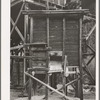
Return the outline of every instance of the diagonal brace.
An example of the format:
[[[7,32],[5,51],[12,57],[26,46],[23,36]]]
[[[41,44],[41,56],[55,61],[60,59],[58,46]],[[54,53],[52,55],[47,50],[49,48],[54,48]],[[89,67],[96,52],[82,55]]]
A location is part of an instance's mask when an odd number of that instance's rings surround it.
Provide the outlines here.
[[[87,37],[86,38],[87,41],[95,29],[96,27],[96,23],[90,31]]]
[[[23,42],[24,40],[24,38],[22,34],[18,28],[19,27],[15,26],[15,29],[22,40]],[[14,24],[14,22],[12,18],[11,17],[11,22],[14,27],[15,22]]]
[[[11,29],[11,34],[12,34],[15,28],[20,17],[24,6],[25,4],[25,2],[24,2],[21,7],[20,11],[18,15],[14,25],[13,26],[12,31]]]
[[[86,65],[84,61],[83,60],[84,65],[83,69],[90,77],[93,83],[94,83],[94,79],[92,75],[88,69],[87,67],[87,63]]]
[[[88,61],[86,65],[88,66],[95,56],[94,54],[89,61]]]
[[[87,44],[88,48],[94,53],[95,53],[95,51],[91,46]]]
[[[33,79],[34,79],[48,88],[54,91],[65,98],[67,100],[79,100],[79,98],[73,98],[69,97],[62,93],[53,88],[47,84],[43,82],[37,78],[30,74],[26,72],[25,73],[25,74]]]

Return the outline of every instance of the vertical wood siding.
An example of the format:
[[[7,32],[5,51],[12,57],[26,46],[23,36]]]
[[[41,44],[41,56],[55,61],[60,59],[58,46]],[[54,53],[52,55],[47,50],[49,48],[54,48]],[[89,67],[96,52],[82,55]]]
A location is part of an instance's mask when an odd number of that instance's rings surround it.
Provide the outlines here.
[[[50,34],[49,38],[50,42],[49,41],[51,48],[52,46],[52,50],[55,51],[62,51],[63,41],[63,23],[62,19],[52,18],[54,19],[50,19],[50,29],[49,29],[50,31],[49,35]]]
[[[67,20],[66,18],[66,29],[65,44],[65,53],[68,57],[68,61],[69,65],[73,65],[76,66],[74,65],[79,65],[79,27],[78,20]]]
[[[73,65],[78,66],[79,64],[79,24],[78,20],[74,19],[66,19],[65,26],[65,53],[68,57],[68,59],[69,65]],[[53,17],[49,18],[49,45],[52,49],[52,51],[62,51],[63,49],[63,18],[56,18],[54,17],[52,18]],[[33,29],[33,42],[47,42],[47,22],[46,18],[34,18]]]
[[[42,18],[34,18],[33,25],[33,42],[46,42],[47,40],[47,32],[46,23],[46,19]]]

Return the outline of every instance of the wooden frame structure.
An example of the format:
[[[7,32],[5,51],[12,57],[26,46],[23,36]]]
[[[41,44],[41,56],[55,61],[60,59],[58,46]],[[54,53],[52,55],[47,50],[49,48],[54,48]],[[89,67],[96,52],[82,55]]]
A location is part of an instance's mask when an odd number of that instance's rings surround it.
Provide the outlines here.
[[[73,14],[74,17],[78,15],[79,19],[80,17],[79,24],[80,28],[79,33],[80,33],[79,38],[80,36],[79,49],[80,47],[79,52],[80,50],[79,55],[80,55],[79,58],[79,64],[80,68],[79,66],[80,73],[79,78],[74,80],[71,82],[66,84],[66,86],[73,83],[74,81],[76,82],[77,80],[80,87],[77,88],[77,93],[78,91],[77,97],[81,98],[79,99],[82,100],[83,100],[82,91],[82,18],[84,14],[88,13],[88,10],[66,10],[68,11],[64,10],[58,10],[60,11],[54,10],[44,10],[40,11],[42,10],[38,11],[40,10],[36,11],[38,10],[31,11],[33,10],[29,10],[28,6],[28,2],[26,1],[24,1],[21,8],[19,13],[15,22],[14,22],[12,18],[11,17],[11,22],[13,26],[12,30],[11,31],[11,36],[14,30],[15,29],[19,35],[22,40],[24,44],[22,45],[11,47],[11,50],[13,50],[17,49],[22,48],[24,47],[24,56],[21,57],[12,55],[11,57],[13,58],[24,59],[24,84],[25,86],[25,74],[31,77],[31,78],[35,78],[35,77],[30,75],[27,73],[26,72],[26,63],[25,63],[27,58],[32,59],[30,58],[32,57],[28,56],[25,55],[26,51],[25,46],[26,44],[26,33],[27,35],[29,31],[28,27],[29,23],[29,16],[40,16],[40,15],[44,17],[47,16],[47,35],[48,33],[47,37],[49,40],[49,24],[50,22],[49,17],[52,16],[67,16],[71,17],[70,14]],[[25,21],[24,28],[24,37],[21,33],[17,26],[17,23],[20,17],[20,16],[23,12],[24,16],[24,23]],[[65,17],[63,17],[63,40],[64,42],[65,40],[65,30],[66,32],[65,27]],[[63,41],[63,61],[64,61],[65,52],[64,48],[65,50],[64,46],[65,46]],[[47,85],[43,83],[44,85],[50,89],[51,89],[59,94],[59,91],[57,91],[53,89]],[[86,39],[86,41],[95,28],[95,25],[92,30],[91,30],[89,35]],[[70,98],[62,94],[60,95],[62,95],[67,99],[71,100],[70,99]],[[91,58],[91,59],[86,65],[86,66],[90,63],[93,58]],[[12,6],[16,5],[16,3],[12,3],[11,7],[14,7]],[[89,45],[88,47],[95,53],[95,52]],[[51,41],[47,40],[47,43],[49,47],[49,42]],[[31,25],[32,23],[32,19],[30,19]],[[23,1],[21,1],[16,2],[19,3]],[[35,79],[38,81],[40,80]],[[56,6],[59,8],[57,5]],[[89,73],[88,71],[87,73]],[[31,34],[32,36],[32,33]]]

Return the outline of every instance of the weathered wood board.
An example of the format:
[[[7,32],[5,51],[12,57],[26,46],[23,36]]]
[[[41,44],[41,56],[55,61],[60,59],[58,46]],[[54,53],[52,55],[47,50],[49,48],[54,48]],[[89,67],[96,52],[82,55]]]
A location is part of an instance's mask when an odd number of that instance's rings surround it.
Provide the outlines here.
[[[66,23],[65,38],[65,53],[68,57],[68,64],[71,65],[79,65],[79,39],[80,41],[79,36],[79,21],[77,20],[67,20],[66,18]]]
[[[50,20],[49,24],[50,22],[49,27],[50,25],[49,29],[50,33],[49,31],[49,44],[51,48],[52,46],[52,51],[62,51],[63,49],[63,22],[61,18],[50,18]]]
[[[48,40],[49,42],[49,46],[52,48],[51,51],[62,51],[62,53],[64,48],[65,55],[69,56],[68,57],[68,59],[69,65],[73,65],[77,66],[79,62],[79,19],[69,19],[65,18],[65,37],[64,37],[63,32],[63,17],[59,18],[61,17],[50,17],[49,20],[49,27],[48,31],[49,29],[49,34],[47,34],[47,21],[46,17],[41,17],[37,16],[39,17],[33,17],[33,27],[30,28],[33,28],[33,33],[32,40],[33,38],[32,42],[43,42],[47,43]],[[65,41],[63,41],[63,37],[64,39],[65,38]],[[48,35],[50,36],[47,36]]]

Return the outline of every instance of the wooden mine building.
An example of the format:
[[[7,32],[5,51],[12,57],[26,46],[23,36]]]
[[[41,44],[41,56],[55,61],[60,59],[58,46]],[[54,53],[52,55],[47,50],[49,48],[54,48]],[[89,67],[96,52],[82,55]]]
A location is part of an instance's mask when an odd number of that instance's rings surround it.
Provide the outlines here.
[[[86,9],[72,9],[66,10],[64,9],[66,1],[67,0],[52,0],[48,1],[42,0],[16,0],[18,1],[12,0],[11,5],[11,72],[12,72],[11,76],[11,80],[15,80],[16,85],[25,85],[25,84],[29,78],[29,90],[28,94],[29,96],[29,100],[31,100],[32,92],[31,94],[32,84],[32,78],[34,79],[33,84],[35,84],[33,87],[34,87],[34,95],[36,91],[36,80],[42,84],[46,87],[46,100],[48,99],[48,88],[52,90],[65,97],[65,98],[70,100],[70,97],[67,97],[67,88],[68,84],[73,84],[71,83],[76,82],[74,87],[75,91],[75,96],[83,100],[82,91],[82,69],[83,71],[82,60],[83,55],[82,48],[82,22],[83,16],[89,13],[90,12]],[[59,72],[62,76],[62,80],[63,88],[65,92],[65,94],[63,94],[46,84],[50,84],[50,73],[54,75]],[[66,80],[66,78],[71,74],[73,78],[69,83],[67,78]],[[38,80],[38,76],[43,78],[45,75],[45,82],[39,78]],[[16,78],[16,74],[13,75],[13,71],[15,73],[19,73]],[[53,77],[53,80],[54,80],[57,79]],[[35,73],[36,77],[34,75]],[[53,81],[51,83],[52,84]]]

